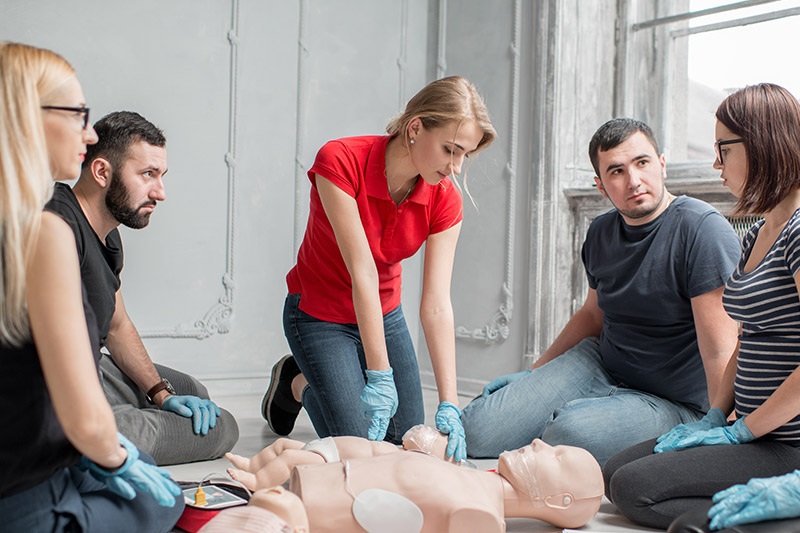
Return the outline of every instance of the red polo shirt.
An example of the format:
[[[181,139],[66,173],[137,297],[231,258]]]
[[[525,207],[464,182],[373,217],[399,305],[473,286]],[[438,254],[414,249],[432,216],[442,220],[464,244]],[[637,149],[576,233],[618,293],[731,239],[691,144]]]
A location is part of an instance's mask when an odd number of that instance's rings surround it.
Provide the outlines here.
[[[380,298],[384,315],[393,310],[401,303],[401,261],[413,255],[430,235],[447,229],[462,221],[462,202],[460,194],[448,178],[433,187],[420,179],[407,199],[397,206],[390,196],[385,171],[385,152],[390,136],[362,136],[329,141],[321,148],[308,175],[312,183],[309,218],[304,239],[299,250],[297,263],[287,276],[288,293],[302,295],[300,309],[318,319],[339,323],[356,323],[352,294],[351,280],[315,185],[315,174],[323,176],[356,200],[360,216],[378,272]]]

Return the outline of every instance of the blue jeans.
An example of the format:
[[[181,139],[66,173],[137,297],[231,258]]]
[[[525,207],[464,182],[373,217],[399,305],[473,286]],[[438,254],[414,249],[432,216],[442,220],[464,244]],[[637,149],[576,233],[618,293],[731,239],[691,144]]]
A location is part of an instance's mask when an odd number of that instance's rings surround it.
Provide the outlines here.
[[[183,495],[176,496],[176,505],[170,508],[160,506],[152,497],[137,490],[134,500],[128,500],[108,490],[105,484],[92,477],[88,472],[75,467],[61,469],[45,481],[31,488],[4,498],[0,499],[0,530],[7,533],[51,532],[97,532],[134,533],[147,532],[158,533],[171,531],[184,509]],[[152,458],[140,451],[141,459],[153,464]]]
[[[360,407],[359,397],[366,383],[366,362],[357,324],[340,324],[317,319],[299,309],[300,295],[291,293],[286,299],[284,309],[284,331],[294,357],[309,384],[303,391],[302,402],[319,437],[351,435],[367,437],[369,420],[363,417]],[[400,445],[403,434],[412,426],[424,423],[424,411],[418,365],[413,345],[402,311],[402,305],[384,316],[384,330],[389,363],[393,371],[399,404],[396,414],[390,421],[385,440]]]
[[[659,436],[678,424],[697,420],[704,414],[682,404],[624,386],[609,375],[601,364],[598,338],[587,338],[560,356],[486,397],[478,397],[463,409],[462,421],[466,432],[467,452],[474,457],[496,457],[505,450],[513,450],[529,444],[536,437],[552,445],[570,445],[584,448],[591,452],[602,466],[611,456],[633,444]]]

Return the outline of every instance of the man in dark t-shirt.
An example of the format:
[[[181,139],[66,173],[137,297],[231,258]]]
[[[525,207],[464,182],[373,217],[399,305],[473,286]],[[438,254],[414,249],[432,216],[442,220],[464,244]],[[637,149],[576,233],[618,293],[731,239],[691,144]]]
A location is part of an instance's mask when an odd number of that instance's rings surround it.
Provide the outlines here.
[[[136,230],[145,227],[158,202],[165,199],[162,177],[167,171],[165,140],[162,132],[140,115],[130,112],[115,112],[104,117],[94,125],[99,142],[88,147],[80,178],[72,190],[66,184],[56,183],[53,197],[46,207],[66,221],[74,232],[80,261],[81,275],[96,320],[100,343],[109,352],[101,358],[99,366],[104,391],[113,409],[119,430],[139,448],[149,454],[161,465],[212,459],[230,451],[238,439],[238,427],[233,416],[210,401],[206,388],[191,376],[152,362],[125,308],[120,288],[120,273],[123,267],[123,249],[118,227],[120,223]]]
[[[722,306],[722,289],[740,257],[740,243],[729,223],[717,210],[699,200],[671,195],[665,187],[666,162],[648,125],[632,119],[613,119],[599,128],[588,147],[598,189],[616,208],[595,218],[589,229],[581,252],[590,287],[583,307],[573,315],[554,342],[529,369],[493,380],[463,411],[468,454],[479,457],[494,456],[539,438],[553,445],[563,444],[584,447],[602,464],[613,455],[631,445],[661,435],[679,423],[695,421],[706,412],[736,345],[737,328]]]

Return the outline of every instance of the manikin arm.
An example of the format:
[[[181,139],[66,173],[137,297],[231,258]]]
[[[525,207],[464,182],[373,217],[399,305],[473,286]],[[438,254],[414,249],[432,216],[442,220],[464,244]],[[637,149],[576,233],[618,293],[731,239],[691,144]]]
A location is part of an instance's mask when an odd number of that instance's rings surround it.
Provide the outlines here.
[[[329,461],[322,453],[304,448],[306,444],[295,440],[280,438],[250,459],[229,453],[224,456],[237,468],[227,470],[231,476],[252,490],[273,487],[287,481],[293,468],[299,465],[312,464],[323,464]],[[372,441],[359,437],[341,436],[330,438],[328,445],[335,446],[335,452],[340,460],[371,457],[399,451],[397,447],[385,441]]]

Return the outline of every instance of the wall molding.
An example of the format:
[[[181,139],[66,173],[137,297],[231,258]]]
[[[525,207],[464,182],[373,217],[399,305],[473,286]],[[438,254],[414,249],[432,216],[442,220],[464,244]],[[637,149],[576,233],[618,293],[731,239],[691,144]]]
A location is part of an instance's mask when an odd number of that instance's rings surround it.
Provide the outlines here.
[[[520,67],[521,9],[521,0],[515,0],[513,10],[513,34],[509,49],[512,59],[511,87],[512,89],[508,160],[504,169],[507,179],[506,246],[506,258],[504,280],[501,288],[502,302],[490,320],[481,327],[456,326],[455,337],[466,340],[492,342],[501,342],[509,338],[510,328],[514,308],[513,295],[513,284],[515,248],[515,219],[517,170],[517,154],[519,118]],[[444,55],[441,50],[439,56],[442,64]],[[440,25],[444,17],[440,14]]]
[[[307,0],[300,0],[299,11],[299,19],[297,60],[296,123],[295,132],[296,136],[295,151],[294,206],[293,260],[297,257],[305,229],[305,221],[303,217],[304,209],[304,203],[308,201],[303,184],[306,178],[306,169],[302,162],[303,152],[303,141],[305,134],[304,121],[305,87],[304,58],[308,53],[308,49],[306,45],[306,26]]]
[[[228,147],[224,157],[227,168],[227,208],[226,241],[226,270],[222,277],[223,293],[215,304],[199,319],[191,325],[180,324],[171,329],[153,329],[140,332],[141,338],[193,338],[202,340],[217,334],[225,334],[230,331],[233,314],[234,291],[235,287],[234,276],[235,214],[235,184],[237,161],[237,151],[236,136],[238,105],[238,50],[240,42],[239,37],[239,0],[231,0],[231,28],[226,36],[230,46],[230,82],[228,136]]]

